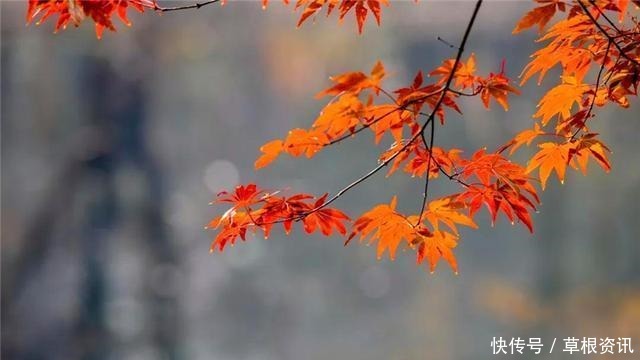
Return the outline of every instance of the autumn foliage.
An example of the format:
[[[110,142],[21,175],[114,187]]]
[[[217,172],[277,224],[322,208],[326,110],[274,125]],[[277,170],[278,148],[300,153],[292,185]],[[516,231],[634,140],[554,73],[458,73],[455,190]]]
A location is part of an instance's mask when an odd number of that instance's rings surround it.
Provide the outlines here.
[[[538,189],[544,190],[553,174],[563,183],[568,167],[586,173],[590,162],[608,172],[612,168],[608,158],[610,149],[590,127],[597,110],[605,106],[628,108],[640,82],[640,29],[637,0],[583,0],[579,1],[535,0],[532,9],[516,22],[513,34],[532,29],[539,31],[538,47],[521,73],[519,85],[507,76],[505,63],[496,64],[497,73],[477,69],[475,54],[463,55],[482,1],[477,1],[456,54],[436,68],[417,71],[411,83],[396,89],[385,88],[387,72],[383,63],[378,62],[368,71],[349,72],[332,77],[329,86],[317,94],[317,98],[326,99],[326,105],[308,128],[294,128],[280,139],[271,140],[261,147],[255,169],[265,168],[282,156],[313,158],[320,151],[367,131],[373,133],[374,145],[379,146],[385,138],[392,142],[391,147],[379,149],[379,164],[331,196],[268,190],[254,184],[240,185],[230,192],[221,192],[213,202],[227,205],[227,211],[212,220],[208,227],[217,231],[210,251],[219,251],[252,233],[261,233],[266,239],[276,225],[289,234],[296,223],[307,233],[339,234],[345,237],[345,245],[355,241],[376,245],[378,259],[387,254],[393,260],[400,249],[414,252],[418,264],[426,263],[432,272],[443,258],[457,274],[458,266],[453,251],[459,242],[459,227],[477,228],[475,214],[487,210],[493,223],[501,217],[520,223],[532,233],[534,229],[532,215],[539,203]],[[459,101],[461,97],[475,97],[487,109],[509,110],[509,99],[520,94],[518,87],[533,79],[541,86],[551,69],[560,69],[561,75],[539,101],[530,126],[494,150],[481,149],[467,154],[452,144],[435,145],[436,129],[444,127],[453,116],[464,112]],[[29,0],[27,19],[42,21],[57,14],[56,30],[91,18],[99,37],[104,29],[116,30],[111,18],[116,14],[128,25],[127,9],[163,12],[196,8],[221,1],[212,1],[171,8],[162,7],[153,0]],[[423,180],[422,204],[411,215],[398,211],[396,197],[352,218],[332,205],[344,194],[384,169],[388,175],[402,173]],[[297,0],[291,4],[299,13],[299,25],[323,12],[340,19],[354,15],[358,31],[362,32],[368,16],[380,24],[382,10],[390,5],[389,1],[367,0]],[[459,190],[444,197],[430,199],[429,190],[435,180],[455,182]],[[526,164],[519,164],[510,157],[523,146],[535,148],[534,154]]]

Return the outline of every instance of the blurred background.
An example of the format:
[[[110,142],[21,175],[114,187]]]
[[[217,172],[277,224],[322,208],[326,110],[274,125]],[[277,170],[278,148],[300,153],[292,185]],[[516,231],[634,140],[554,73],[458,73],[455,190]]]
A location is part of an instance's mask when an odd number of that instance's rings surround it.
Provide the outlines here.
[[[343,248],[343,238],[309,237],[297,230],[287,238],[279,230],[268,240],[253,238],[220,254],[207,253],[213,233],[202,229],[209,219],[224,209],[207,205],[219,190],[254,181],[268,188],[287,188],[318,194],[336,191],[377,163],[370,133],[324,151],[311,161],[283,157],[269,168],[256,172],[252,168],[260,145],[295,127],[307,127],[324,104],[313,96],[327,85],[329,75],[360,69],[368,71],[379,58],[392,74],[385,87],[392,89],[410,82],[418,68],[428,71],[456,52],[437,40],[437,35],[457,45],[472,10],[471,1],[395,2],[383,12],[383,27],[368,22],[364,34],[358,36],[351,18],[338,26],[336,19],[319,18],[296,30],[297,14],[275,1],[264,12],[258,2],[241,2],[164,15],[130,13],[134,28],[122,26],[97,41],[90,23],[53,35],[53,22],[25,27],[25,2],[2,1],[1,109],[2,127],[2,359],[212,359],[216,360],[387,359],[484,359],[494,357],[490,344],[493,337],[541,337],[547,347],[554,337],[631,337],[636,353],[640,351],[640,203],[640,166],[637,137],[640,132],[637,101],[628,109],[599,109],[594,128],[613,150],[611,175],[592,165],[587,178],[572,170],[563,187],[554,178],[543,195],[534,235],[501,219],[493,229],[483,213],[478,220],[480,231],[463,231],[457,252],[461,274],[455,277],[443,262],[432,276],[425,267],[416,267],[412,255],[376,262],[374,249],[356,245]],[[557,73],[548,75],[541,89],[528,83],[506,113],[495,104],[487,112],[477,99],[463,99],[463,117],[452,116],[438,134],[436,145],[473,151],[483,145],[493,149],[529,125],[542,90],[554,82]],[[504,57],[509,77],[516,78],[534,48],[535,30],[519,36],[510,35],[516,21],[532,5],[517,1],[489,1],[482,7],[467,49],[477,54],[479,73],[497,72]],[[419,206],[422,181],[399,174],[387,179],[381,173],[344,196],[336,205],[354,216],[398,194],[401,208],[409,212]],[[554,353],[520,358],[564,359],[570,356],[556,349]],[[444,180],[433,187],[433,196],[452,190]],[[533,149],[525,149],[519,154],[523,160]]]

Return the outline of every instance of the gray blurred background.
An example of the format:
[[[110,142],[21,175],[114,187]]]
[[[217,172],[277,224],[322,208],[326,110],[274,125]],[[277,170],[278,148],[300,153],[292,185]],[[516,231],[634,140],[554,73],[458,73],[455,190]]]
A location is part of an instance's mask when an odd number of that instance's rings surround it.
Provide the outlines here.
[[[343,238],[308,237],[298,230],[287,238],[278,230],[269,240],[253,239],[218,254],[207,253],[213,233],[203,230],[204,223],[224,209],[207,206],[218,190],[254,181],[268,188],[288,188],[313,193],[334,192],[377,163],[370,133],[327,150],[311,161],[283,157],[269,168],[256,172],[252,168],[260,145],[285,134],[290,128],[308,126],[324,103],[313,96],[328,85],[328,75],[359,69],[368,71],[379,58],[392,75],[386,85],[389,90],[408,83],[419,68],[428,71],[455,52],[435,38],[457,43],[471,13],[471,1],[395,2],[383,12],[383,27],[368,22],[364,35],[357,35],[354,22],[321,18],[295,30],[298,15],[275,1],[265,13],[256,2],[237,2],[162,16],[131,14],[133,29],[118,24],[118,31],[96,40],[90,23],[53,35],[53,22],[25,27],[25,2],[2,2],[2,359],[213,359],[217,360],[414,359],[492,359],[492,337],[542,337],[546,346],[556,337],[630,337],[640,353],[640,204],[640,182],[638,102],[633,98],[630,109],[599,109],[594,127],[613,150],[613,172],[607,175],[592,164],[587,178],[572,170],[563,187],[554,178],[543,195],[534,235],[501,219],[493,229],[484,213],[479,217],[480,231],[464,231],[457,251],[462,275],[454,276],[444,262],[432,276],[425,267],[416,267],[412,255],[376,262],[374,249],[356,245],[343,248]],[[489,113],[477,99],[463,99],[464,117],[452,116],[438,134],[436,145],[472,151],[486,144],[491,150],[528,126],[542,90],[531,82],[506,113],[494,103]],[[508,75],[515,79],[535,47],[535,31],[512,37],[514,22],[532,5],[525,2],[488,1],[481,10],[467,50],[476,53],[480,73],[498,72],[501,59],[506,58]],[[344,196],[336,205],[354,216],[398,193],[402,210],[411,211],[419,206],[422,181],[399,174],[387,179],[381,173]],[[568,359],[557,347],[555,353],[521,358]],[[435,196],[453,189],[443,180],[432,187]],[[542,89],[553,83],[558,72],[549,74]],[[525,149],[519,156],[523,160],[533,149]]]

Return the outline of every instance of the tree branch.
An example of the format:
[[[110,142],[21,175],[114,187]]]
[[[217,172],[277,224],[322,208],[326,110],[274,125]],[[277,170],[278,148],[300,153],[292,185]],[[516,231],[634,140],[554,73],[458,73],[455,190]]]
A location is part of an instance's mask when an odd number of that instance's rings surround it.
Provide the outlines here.
[[[588,8],[583,2],[582,0],[578,0],[578,3],[581,7],[585,13],[590,19],[592,22],[599,30],[618,50],[621,56],[625,58],[637,66],[640,66],[640,63],[636,60],[630,57],[615,40],[615,37],[611,36],[597,20],[591,13]]]
[[[420,130],[413,135],[410,140],[391,156],[369,171],[343,188],[321,205],[292,218],[283,219],[265,223],[254,223],[255,226],[261,226],[290,221],[299,221],[331,204],[353,188],[365,181],[378,172],[405,151],[420,137],[424,138],[424,133],[427,126],[431,125],[432,129],[431,146],[427,147],[430,152],[433,144],[433,134],[435,130],[434,120],[437,113],[444,101],[448,92],[451,92],[450,87],[454,78],[457,67],[460,62],[465,47],[483,0],[478,0],[476,4],[471,17],[463,35],[451,72],[444,87],[434,92],[408,102],[401,106],[389,112],[345,137],[336,139],[333,143],[338,142],[372,125],[376,122],[396,111],[404,109],[411,105],[427,99],[429,97],[439,93],[440,95],[425,123],[421,126]],[[430,165],[428,165],[427,172],[427,182],[423,199],[423,205],[420,216],[421,219],[424,211],[424,203],[426,203],[428,182],[428,173]],[[455,175],[447,176],[451,179]]]
[[[592,101],[588,110],[585,116],[584,121],[585,123],[591,115],[597,97],[597,93],[600,86],[601,78],[602,74],[604,70],[607,58],[613,41],[610,39],[607,44],[604,56],[602,60],[602,63],[598,72]],[[580,128],[575,131],[570,140],[573,140],[581,130]]]
[[[457,67],[460,62],[467,41],[483,0],[477,0],[474,10],[465,31],[461,42],[450,74],[444,87],[440,93],[440,96],[433,109],[428,119],[418,132],[401,148],[390,157],[373,169],[341,190],[335,195],[323,204],[302,215],[300,219],[327,206],[352,188],[366,180],[388,164],[408,148],[419,136],[422,137],[427,126],[430,124],[434,127],[434,119],[437,112],[440,108],[452,83]],[[425,191],[423,202],[426,202],[427,195]],[[424,209],[424,205],[420,217],[421,219]],[[427,172],[427,183],[429,177]],[[417,98],[415,102],[420,100]],[[408,106],[408,103],[403,106]]]
[[[459,64],[472,28],[480,8],[482,4],[483,0],[477,0],[474,10],[464,33],[450,74],[445,85],[444,90],[441,94],[439,99],[434,108],[434,110],[430,119],[431,123],[430,143],[428,150],[430,154],[427,166],[427,173],[424,190],[421,209],[416,226],[418,226],[422,221],[428,196],[429,179],[429,175],[435,132],[435,125],[433,121],[433,117],[441,105],[445,98],[447,93],[450,89],[451,84],[455,76],[455,73]],[[426,146],[426,139],[424,139],[424,133],[427,123],[421,128],[421,135]]]
[[[599,13],[609,24],[610,26],[618,32],[618,35],[622,33],[622,32],[615,24],[600,8],[596,3],[594,0],[589,0],[590,3]]]
[[[421,224],[427,202],[429,185],[430,183],[430,172],[431,164],[433,157],[433,148],[435,132],[435,122],[431,120],[430,133],[430,140],[428,145],[425,137],[424,132],[421,132],[421,136],[424,144],[427,149],[429,156],[427,163],[427,169],[421,208],[420,213],[417,220],[415,225],[413,225],[417,227]],[[452,73],[454,73],[456,67],[454,66]]]

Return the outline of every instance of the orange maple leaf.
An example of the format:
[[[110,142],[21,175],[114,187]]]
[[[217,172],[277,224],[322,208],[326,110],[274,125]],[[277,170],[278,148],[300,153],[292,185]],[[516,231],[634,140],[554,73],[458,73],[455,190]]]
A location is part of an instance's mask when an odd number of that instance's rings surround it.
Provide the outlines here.
[[[330,15],[336,7],[339,12],[339,19],[341,20],[352,10],[354,10],[359,33],[362,33],[365,21],[370,11],[373,14],[376,21],[380,26],[381,18],[381,5],[389,6],[389,0],[298,0],[295,5],[295,9],[304,8],[297,25],[301,26],[306,20],[315,15],[326,5],[327,7],[327,15]]]
[[[128,26],[132,25],[127,16],[127,11],[130,6],[142,13],[145,8],[156,9],[156,0],[71,0],[67,1],[55,0],[28,0],[27,17],[28,24],[39,16],[41,17],[36,24],[40,24],[50,17],[57,14],[58,18],[55,27],[55,32],[61,29],[65,29],[70,23],[77,27],[85,18],[89,18],[93,20],[95,25],[96,36],[101,39],[104,29],[108,29],[112,31],[117,31],[112,21],[113,14],[116,15]]]
[[[502,106],[506,112],[509,108],[509,103],[508,105],[507,94],[512,93],[517,95],[521,94],[519,90],[510,84],[510,80],[504,74],[504,61],[503,63],[503,69],[500,73],[496,74],[491,73],[487,79],[479,79],[479,83],[482,89],[481,92],[481,99],[486,109],[489,109],[489,104],[491,97]]]
[[[521,74],[521,85],[525,83],[531,77],[537,73],[538,75],[538,84],[540,84],[548,71],[558,64],[562,64],[563,68],[563,76],[574,76],[580,81],[588,70],[591,63],[591,55],[594,50],[585,44],[585,41],[592,39],[604,40],[602,35],[593,34],[593,25],[589,18],[583,14],[577,13],[555,24],[541,37],[536,41],[551,41],[548,45],[538,50],[532,55],[533,59],[530,63],[526,65]]]
[[[543,190],[545,187],[548,179],[553,170],[555,171],[557,176],[561,183],[564,183],[566,169],[570,162],[569,153],[574,146],[572,143],[562,143],[546,142],[538,145],[540,149],[531,159],[526,169],[526,173],[530,173],[536,169],[539,169],[539,177]]]
[[[300,156],[304,154],[307,158],[311,158],[327,144],[329,140],[326,134],[321,131],[300,129],[296,128],[289,131],[288,135],[283,144],[283,151],[295,157]]]
[[[471,217],[483,206],[485,206],[491,217],[492,226],[495,223],[500,212],[502,212],[509,220],[513,225],[515,218],[522,222],[530,232],[533,232],[533,227],[531,215],[531,211],[535,211],[536,208],[534,202],[540,203],[534,188],[524,184],[520,185],[524,191],[521,191],[521,188],[499,180],[491,184],[473,184],[467,188],[462,193],[458,194],[456,200],[466,202]],[[528,194],[532,199],[528,198]]]
[[[354,222],[352,232],[345,243],[346,246],[352,239],[358,235],[360,236],[360,243],[369,237],[369,244],[378,241],[377,250],[377,256],[379,260],[387,250],[391,259],[394,260],[398,247],[403,243],[408,246],[418,235],[411,222],[404,216],[395,210],[397,202],[395,195],[389,204],[382,204],[377,206],[365,213]]]
[[[473,87],[477,79],[475,75],[476,65],[475,54],[472,53],[466,63],[461,61],[459,62],[456,70],[454,76],[456,86],[462,89]],[[437,83],[440,86],[446,83],[455,63],[455,59],[447,59],[437,68],[429,73],[429,76],[438,76],[440,77]]]
[[[222,252],[227,244],[234,245],[238,237],[245,242],[247,232],[252,222],[251,218],[247,212],[234,210],[232,211],[228,211],[223,215],[212,220],[205,228],[210,229],[218,229],[222,227],[210,245],[210,252],[218,251]]]
[[[518,148],[525,144],[528,146],[539,136],[545,134],[538,123],[535,123],[533,129],[528,129],[524,130],[519,133],[510,141],[506,144],[499,148],[498,153],[502,152],[508,148],[510,148],[509,155],[511,155],[516,152]]]
[[[439,147],[432,147],[431,155],[424,145],[420,144],[415,151],[415,156],[407,164],[404,168],[404,171],[414,176],[422,177],[428,171],[430,177],[437,177],[441,168],[446,172],[450,174],[454,172],[456,163],[458,162],[462,150],[456,149],[451,149],[447,151]],[[432,157],[431,164],[431,168],[427,169],[430,155]]]
[[[364,111],[365,117],[364,123],[373,131],[375,137],[374,140],[377,145],[380,141],[386,132],[390,132],[396,142],[402,141],[403,137],[403,130],[405,125],[410,127],[415,124],[415,114],[410,111],[398,109],[398,106],[394,104],[382,104],[380,105],[373,105],[369,107]]]
[[[569,156],[570,164],[575,168],[579,168],[585,176],[586,175],[588,162],[591,157],[599,164],[601,168],[608,172],[611,170],[611,165],[606,155],[611,151],[606,145],[596,138],[597,134],[593,133],[589,133],[583,135],[576,143],[574,147],[569,152]],[[576,159],[576,165],[572,160]]]
[[[568,119],[571,115],[571,110],[576,103],[579,104],[583,96],[589,89],[589,85],[578,82],[576,78],[571,76],[562,77],[563,83],[549,90],[539,102],[539,110],[532,116],[535,118],[540,118],[543,126],[547,124],[555,115],[560,115],[561,119]]]
[[[331,139],[337,138],[348,132],[353,132],[358,124],[360,124],[362,119],[365,115],[366,106],[360,101],[357,95],[347,92],[337,98],[324,107],[319,115],[313,123],[312,127],[317,130],[325,133]]]
[[[254,165],[255,169],[259,169],[264,167],[268,165],[276,159],[283,150],[283,144],[284,144],[282,140],[274,140],[267,143],[260,147],[260,150],[263,154],[255,161]]]
[[[438,261],[442,258],[447,261],[456,275],[458,274],[458,264],[452,250],[457,246],[457,237],[450,233],[442,231],[436,230],[432,234],[420,237],[417,245],[417,263],[420,264],[426,259],[429,265],[430,272],[434,274]]]
[[[540,33],[544,29],[545,25],[552,19],[555,14],[557,8],[564,12],[564,3],[557,0],[535,0],[539,3],[545,4],[535,8],[527,13],[521,18],[512,32],[514,34],[518,33],[533,26],[538,25]]]
[[[458,235],[457,225],[462,225],[477,229],[478,227],[471,217],[462,213],[460,210],[468,208],[464,202],[457,201],[455,196],[450,196],[430,201],[423,215],[423,218],[429,221],[433,227],[435,231],[439,230],[439,223],[443,223],[456,235]]]
[[[366,89],[373,89],[374,93],[378,93],[381,80],[384,78],[385,74],[384,64],[379,60],[373,67],[369,76],[368,76],[362,72],[349,72],[329,78],[334,82],[333,86],[318,93],[316,97],[322,97],[328,95],[338,95],[344,92],[350,92],[357,95],[362,91]]]
[[[326,236],[330,236],[334,227],[340,234],[345,235],[347,230],[343,222],[350,218],[340,210],[329,208],[321,208],[323,209],[316,210],[303,218],[304,228],[307,233],[313,233],[317,228],[321,229],[322,234]],[[310,210],[319,209],[325,202],[328,194],[327,193],[315,202]]]

